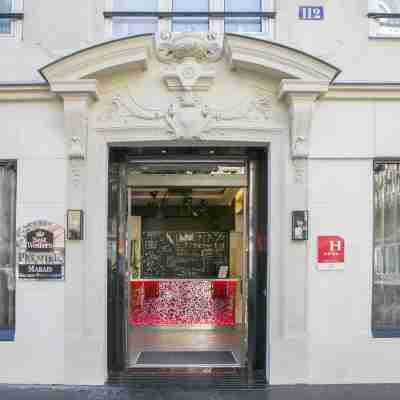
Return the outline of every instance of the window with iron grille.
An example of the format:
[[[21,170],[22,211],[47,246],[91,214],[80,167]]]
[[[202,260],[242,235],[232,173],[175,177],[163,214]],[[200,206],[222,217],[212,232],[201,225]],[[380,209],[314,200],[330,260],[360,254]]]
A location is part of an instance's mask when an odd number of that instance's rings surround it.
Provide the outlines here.
[[[16,226],[15,218],[16,214],[16,166],[14,162],[0,162],[0,340],[13,340],[15,328],[15,278]]]
[[[372,325],[374,335],[378,337],[393,336],[400,336],[400,162],[379,162],[374,165],[374,253],[373,286]]]

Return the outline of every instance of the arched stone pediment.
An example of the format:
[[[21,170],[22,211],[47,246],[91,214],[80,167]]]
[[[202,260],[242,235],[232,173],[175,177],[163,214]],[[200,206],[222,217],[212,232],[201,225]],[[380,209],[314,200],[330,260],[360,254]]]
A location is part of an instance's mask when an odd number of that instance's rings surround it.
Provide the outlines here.
[[[292,78],[310,81],[333,81],[341,71],[336,67],[316,57],[301,51],[276,42],[234,34],[230,34],[226,36],[226,50],[228,58],[233,68],[244,68],[255,69],[273,76],[280,78]]]
[[[92,76],[98,73],[118,67],[127,66],[140,68],[144,70],[147,68],[148,51],[151,47],[152,39],[152,35],[139,35],[105,42],[83,49],[61,58],[41,68],[39,71],[46,81],[50,83],[58,81],[73,81]]]
[[[281,78],[292,78],[304,80],[322,80],[330,82],[340,73],[339,69],[320,59],[296,49],[271,41],[231,34],[227,34],[224,39],[223,48],[225,55],[230,62],[233,68],[245,68],[256,69]],[[78,51],[51,63],[41,68],[40,73],[48,82],[77,80],[121,66],[147,68],[149,54],[154,48],[153,34],[128,37],[98,44],[94,46]],[[178,50],[182,51],[185,48],[183,44]],[[169,57],[164,55],[164,59]]]
[[[100,104],[100,115],[93,124],[93,129],[132,129],[136,131],[159,132],[160,140],[211,140],[215,135],[224,136],[226,132],[262,132],[275,126],[271,122],[277,112],[270,108],[280,100],[285,100],[289,106],[286,111],[290,117],[290,144],[291,154],[294,159],[308,158],[309,140],[314,104],[318,97],[327,92],[330,84],[341,70],[314,56],[275,42],[233,34],[220,35],[211,32],[197,33],[178,33],[162,32],[155,35],[132,36],[95,45],[62,58],[43,67],[40,72],[49,83],[52,91],[63,97],[67,130],[70,137],[70,158],[84,159],[86,155],[85,146],[88,128],[88,104],[91,99],[98,99],[98,82],[105,76],[111,76],[119,71],[144,71],[141,92],[137,84],[127,83],[128,90],[116,90],[111,97],[103,92]],[[274,81],[273,93],[263,88],[260,93],[248,93],[247,87],[237,87],[236,70],[244,70],[244,75],[253,76],[261,86],[268,81]],[[163,90],[159,87],[150,92],[151,80],[166,84]],[[216,86],[217,79],[228,84],[222,89],[209,90]],[[217,97],[223,100],[223,104],[213,104]],[[172,101],[165,89],[169,92],[176,92]],[[154,104],[145,101],[150,95]],[[160,97],[163,104],[156,106]],[[225,73],[231,67],[232,74]],[[256,75],[245,71],[257,71]]]

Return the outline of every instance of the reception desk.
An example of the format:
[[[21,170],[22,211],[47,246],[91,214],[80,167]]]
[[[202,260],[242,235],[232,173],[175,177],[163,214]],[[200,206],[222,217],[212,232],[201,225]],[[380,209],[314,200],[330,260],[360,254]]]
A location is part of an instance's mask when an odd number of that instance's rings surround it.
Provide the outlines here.
[[[205,324],[220,325],[235,325],[235,314],[236,288],[239,280],[234,279],[136,279],[131,281],[131,309],[129,321],[130,325],[201,325]]]

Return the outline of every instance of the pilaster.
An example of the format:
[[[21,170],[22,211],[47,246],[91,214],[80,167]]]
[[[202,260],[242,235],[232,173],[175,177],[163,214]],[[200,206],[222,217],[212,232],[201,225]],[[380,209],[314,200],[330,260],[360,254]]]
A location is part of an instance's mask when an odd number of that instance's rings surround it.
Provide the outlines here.
[[[287,349],[292,353],[299,354],[293,366],[292,370],[298,382],[307,382],[309,375],[309,362],[308,311],[308,261],[309,247],[307,241],[291,241],[291,214],[294,210],[309,210],[308,193],[308,162],[313,115],[316,101],[320,95],[328,90],[329,82],[293,80],[286,79],[281,82],[279,98],[286,101],[290,118],[290,131],[286,154],[289,159],[285,175],[286,186],[284,214],[283,219],[287,228],[282,239],[282,243],[285,249],[282,273],[283,282],[282,305],[282,323],[281,327],[284,342]]]
[[[82,209],[86,218],[88,211],[86,202],[88,130],[88,115],[91,102],[97,98],[97,91],[96,80],[79,80],[75,81],[54,82],[50,84],[51,90],[63,99],[64,109],[65,138],[67,161],[67,174],[66,209]],[[87,249],[85,245],[85,231],[84,239],[80,241],[66,241],[66,277],[64,297],[64,312],[65,334],[64,344],[65,356],[65,383],[80,383],[81,369],[82,371],[90,367],[85,364],[85,351],[88,347],[88,333],[85,294],[88,278],[86,274]]]

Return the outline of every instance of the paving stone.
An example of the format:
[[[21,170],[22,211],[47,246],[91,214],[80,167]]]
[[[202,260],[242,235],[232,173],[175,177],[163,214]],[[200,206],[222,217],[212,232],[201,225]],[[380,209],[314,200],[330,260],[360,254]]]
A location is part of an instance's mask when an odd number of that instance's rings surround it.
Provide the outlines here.
[[[95,387],[85,386],[35,386],[13,385],[0,385],[0,400],[132,400],[262,400],[382,400],[400,400],[400,385],[387,384],[385,385],[301,385],[268,387],[264,390],[239,390],[235,391],[227,390],[214,391],[210,389],[204,390],[187,390],[183,388],[174,387],[156,390],[150,389],[136,389],[132,387],[116,386],[99,386]]]

